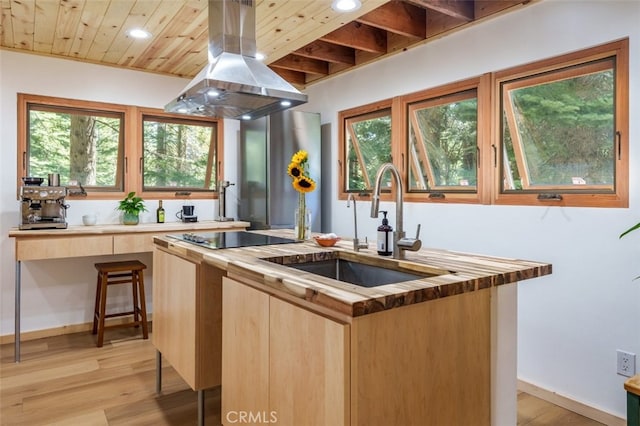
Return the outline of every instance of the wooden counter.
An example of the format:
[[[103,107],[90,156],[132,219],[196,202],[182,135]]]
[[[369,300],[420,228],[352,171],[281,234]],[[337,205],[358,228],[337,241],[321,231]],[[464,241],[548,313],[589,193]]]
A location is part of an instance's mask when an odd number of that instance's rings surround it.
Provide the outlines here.
[[[552,264],[516,259],[494,257],[436,249],[423,249],[417,252],[406,252],[406,260],[397,260],[378,256],[374,248],[356,253],[352,251],[352,242],[343,240],[331,248],[320,247],[313,240],[297,243],[215,250],[211,250],[174,239],[156,236],[155,243],[167,251],[198,262],[204,262],[223,270],[231,277],[239,275],[260,284],[263,291],[273,292],[286,299],[296,299],[308,308],[321,310],[324,314],[334,312],[338,318],[355,317],[398,307],[480,290],[551,274]],[[318,259],[334,251],[340,251],[342,256],[377,265],[384,263],[402,266],[406,269],[427,272],[436,272],[436,276],[400,283],[368,288],[338,281],[263,260],[265,258],[294,258],[298,261]],[[294,238],[292,230],[274,230],[270,231],[253,231],[288,238]]]
[[[632,377],[625,382],[624,387],[627,392],[627,422],[628,426],[640,426],[640,374]]]
[[[119,254],[147,252],[153,252],[153,236],[160,234],[177,233],[208,230],[215,231],[242,230],[249,226],[248,222],[231,221],[227,222],[204,221],[191,223],[175,222],[159,224],[149,223],[134,225],[122,225],[118,224],[89,226],[70,226],[66,229],[20,230],[13,227],[9,232],[9,237],[16,239],[16,261],[31,260]]]
[[[162,234],[178,233],[196,231],[218,231],[241,230],[249,226],[249,222],[231,221],[227,222],[204,221],[192,223],[174,222],[161,224],[149,223],[134,225],[122,225],[70,226],[66,229],[20,230],[16,228],[9,229],[9,237],[15,238],[15,258],[16,264],[15,287],[15,362],[20,361],[20,324],[21,262],[34,260],[67,258],[149,252],[153,252],[153,237]]]

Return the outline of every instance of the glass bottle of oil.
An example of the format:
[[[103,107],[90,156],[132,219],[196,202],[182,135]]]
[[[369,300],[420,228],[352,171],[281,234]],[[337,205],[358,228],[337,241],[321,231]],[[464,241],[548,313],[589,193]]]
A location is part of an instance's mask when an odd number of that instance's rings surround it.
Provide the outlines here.
[[[163,207],[163,201],[161,200],[159,200],[159,204],[156,213],[157,223],[164,223],[165,221],[165,211]]]

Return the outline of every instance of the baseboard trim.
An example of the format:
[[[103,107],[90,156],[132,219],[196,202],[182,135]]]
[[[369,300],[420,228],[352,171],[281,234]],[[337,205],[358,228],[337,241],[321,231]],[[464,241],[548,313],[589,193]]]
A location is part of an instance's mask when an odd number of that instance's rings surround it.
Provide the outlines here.
[[[626,420],[606,412],[558,394],[522,380],[518,380],[518,390],[525,392],[541,399],[559,406],[594,420],[609,426],[626,426]]]
[[[46,329],[37,330],[20,333],[20,340],[21,342],[56,336],[90,331],[93,327],[93,322],[68,325]],[[121,317],[105,319],[106,324],[111,325],[122,324],[128,321],[131,321],[131,318]],[[15,339],[14,333],[0,336],[0,344],[14,343]],[[152,313],[147,313],[147,320],[150,324],[152,320]]]

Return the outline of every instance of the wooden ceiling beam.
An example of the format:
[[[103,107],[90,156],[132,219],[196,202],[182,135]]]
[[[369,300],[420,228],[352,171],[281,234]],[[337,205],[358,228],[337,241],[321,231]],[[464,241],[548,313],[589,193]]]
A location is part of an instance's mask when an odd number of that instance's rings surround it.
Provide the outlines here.
[[[402,1],[392,1],[358,18],[357,21],[374,27],[405,36],[423,39],[426,37],[426,13],[425,9]]]
[[[474,11],[475,1],[471,0],[407,0],[410,2],[423,8],[439,12],[439,13],[469,22],[475,20],[475,9]],[[501,3],[501,1],[492,0],[491,3]]]
[[[361,50],[374,53],[386,53],[387,49],[386,31],[368,25],[353,21],[334,31],[320,38],[320,40]]]
[[[288,69],[273,67],[272,70],[292,85],[300,87],[304,87],[307,82],[306,75],[304,72],[296,71]]]
[[[349,47],[327,42],[322,40],[317,40],[293,52],[294,54],[308,58],[317,59],[332,63],[338,63],[350,65],[355,65],[355,50]]]
[[[479,19],[495,14],[499,13],[507,9],[517,5],[523,4],[528,4],[530,0],[475,0],[474,4],[475,10],[475,19]]]
[[[272,67],[281,68],[308,73],[327,75],[329,71],[327,62],[315,59],[307,58],[293,54],[291,54],[269,64]]]

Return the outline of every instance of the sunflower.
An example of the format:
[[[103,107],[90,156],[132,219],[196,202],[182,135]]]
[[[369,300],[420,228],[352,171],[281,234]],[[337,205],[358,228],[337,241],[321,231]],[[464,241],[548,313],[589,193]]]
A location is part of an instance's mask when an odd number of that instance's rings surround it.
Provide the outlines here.
[[[292,161],[289,165],[288,168],[287,172],[289,176],[295,179],[303,175],[304,174],[304,170],[299,164]]]
[[[308,156],[307,151],[303,150],[300,150],[293,155],[291,161],[293,163],[300,165],[306,162],[308,158]]]
[[[308,161],[308,153],[304,150],[298,150],[292,157],[287,169],[287,173],[292,179],[292,184],[295,190],[299,192],[302,195],[308,192],[313,192],[316,188],[316,182],[308,176],[305,169]]]
[[[315,190],[316,184],[314,180],[309,177],[303,175],[293,180],[292,184],[296,191],[304,193],[311,192]]]

